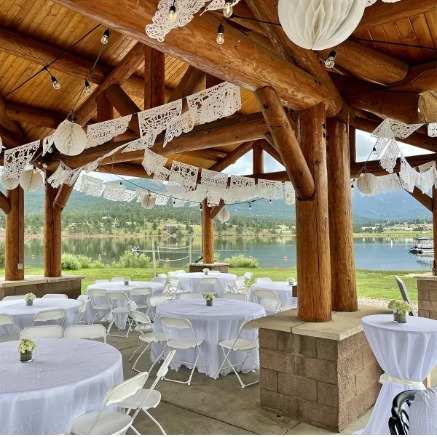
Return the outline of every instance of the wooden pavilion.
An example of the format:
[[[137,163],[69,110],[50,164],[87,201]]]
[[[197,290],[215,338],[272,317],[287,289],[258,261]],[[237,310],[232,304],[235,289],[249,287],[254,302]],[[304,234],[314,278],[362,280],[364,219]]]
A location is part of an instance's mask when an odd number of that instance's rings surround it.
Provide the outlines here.
[[[159,0],[0,0],[0,135],[6,148],[13,148],[51,135],[73,107],[77,123],[83,126],[134,113],[171,102],[226,80],[241,87],[242,107],[238,114],[221,120],[201,125],[175,139],[163,149],[163,135],[159,136],[152,150],[173,160],[220,172],[253,149],[253,178],[291,181],[296,191],[297,264],[299,287],[299,321],[331,321],[332,311],[357,311],[353,248],[350,180],[358,176],[364,164],[356,161],[355,129],[371,133],[386,117],[409,124],[437,122],[437,4],[435,0],[402,0],[395,3],[379,1],[368,7],[353,34],[337,47],[334,69],[326,69],[324,62],[331,50],[315,51],[303,49],[292,43],[278,23],[277,0],[242,0],[234,8],[234,15],[224,20],[221,10],[197,13],[188,25],[172,30],[161,43],[145,34],[145,25],[151,23]],[[18,187],[0,195],[0,206],[6,215],[6,280],[16,281],[24,279],[24,198],[22,188]],[[61,277],[61,216],[72,189],[68,184],[55,188],[45,185],[44,271],[46,277]],[[139,136],[138,126],[133,119],[126,133],[105,144],[88,149],[77,156],[63,156],[56,150],[32,162],[49,177],[62,161],[73,169],[92,161],[118,146]],[[99,171],[147,178],[142,164],[143,150],[116,154],[99,162]],[[406,158],[413,167],[437,159],[437,138],[428,137],[425,125],[405,140],[410,145],[435,153]],[[223,205],[211,208],[204,201],[202,213],[204,263],[213,262],[213,220]],[[416,188],[411,194],[434,214],[434,229],[437,229],[437,205],[432,198]],[[265,173],[263,159],[266,153],[285,166],[285,172]],[[89,72],[102,46],[100,38],[106,28],[111,30],[109,40],[91,76]],[[366,171],[378,175],[386,174],[376,160],[367,162]],[[216,44],[217,26],[225,24],[225,43]],[[80,94],[87,77],[93,92]],[[55,77],[62,87],[54,90],[49,76]],[[47,70],[35,76],[44,66]],[[394,170],[399,171],[399,159]]]

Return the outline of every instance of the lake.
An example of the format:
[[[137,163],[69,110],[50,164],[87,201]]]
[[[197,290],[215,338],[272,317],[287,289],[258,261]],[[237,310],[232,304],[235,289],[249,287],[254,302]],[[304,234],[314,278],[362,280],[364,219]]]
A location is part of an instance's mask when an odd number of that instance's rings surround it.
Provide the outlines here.
[[[361,238],[354,241],[356,268],[374,270],[402,270],[407,271],[430,270],[428,262],[432,257],[418,258],[407,250],[415,243],[412,238],[393,239],[389,238]],[[220,261],[239,253],[258,259],[260,267],[276,267],[283,268],[296,266],[296,242],[294,238],[284,238],[278,237],[269,239],[253,237],[234,238],[218,238],[215,242],[215,249],[220,255]],[[126,250],[130,251],[135,246],[147,251],[146,254],[151,257],[151,238],[69,238],[63,240],[62,251],[77,254],[83,254],[95,259],[100,255],[104,263],[109,263],[118,259]],[[155,238],[155,242],[158,249],[160,259],[180,260],[169,263],[171,267],[184,267],[188,262],[188,254],[189,238]],[[43,251],[44,243],[42,239],[30,239],[25,242],[25,265],[35,267],[43,267]],[[201,255],[201,238],[195,238],[192,244],[192,261],[195,262]],[[158,250],[156,254],[158,260]]]

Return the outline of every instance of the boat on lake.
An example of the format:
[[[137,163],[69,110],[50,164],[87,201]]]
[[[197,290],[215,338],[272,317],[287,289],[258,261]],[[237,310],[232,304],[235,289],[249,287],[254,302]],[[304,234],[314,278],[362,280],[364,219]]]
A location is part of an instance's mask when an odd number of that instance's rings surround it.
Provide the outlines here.
[[[410,253],[417,254],[433,254],[434,252],[434,246],[432,238],[428,237],[420,237],[416,238],[416,244],[413,245],[409,250]]]

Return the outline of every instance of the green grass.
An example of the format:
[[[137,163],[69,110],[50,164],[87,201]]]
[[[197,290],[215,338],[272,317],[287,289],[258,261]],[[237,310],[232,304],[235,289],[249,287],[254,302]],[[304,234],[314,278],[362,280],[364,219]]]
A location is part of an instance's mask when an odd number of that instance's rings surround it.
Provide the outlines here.
[[[409,292],[411,299],[417,300],[417,288],[416,279],[412,278],[415,272],[408,272],[357,270],[356,275],[358,296],[361,297],[391,299],[395,299],[400,297],[399,291],[393,275],[398,275],[405,283]],[[71,271],[64,271],[63,275],[81,275],[85,277],[82,282],[82,293],[85,292],[87,286],[91,284],[96,279],[109,279],[115,276],[128,276],[133,280],[150,280],[153,276],[153,272],[152,268],[123,268],[105,267],[103,268],[96,268],[82,269]],[[238,275],[242,275],[247,271],[251,271],[254,275],[253,279],[260,277],[269,277],[276,281],[282,281],[286,280],[290,277],[297,277],[296,269],[270,268],[258,268],[254,269],[240,268],[232,268],[229,272]],[[26,275],[43,275],[43,269],[37,268],[28,268],[24,271]],[[167,272],[170,269],[159,268],[157,273]],[[4,276],[4,270],[0,270],[0,275]]]

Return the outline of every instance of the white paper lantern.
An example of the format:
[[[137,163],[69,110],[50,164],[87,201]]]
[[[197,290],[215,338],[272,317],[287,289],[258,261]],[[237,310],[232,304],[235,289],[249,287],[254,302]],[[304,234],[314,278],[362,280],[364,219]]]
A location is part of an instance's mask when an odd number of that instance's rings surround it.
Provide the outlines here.
[[[79,154],[85,149],[87,142],[87,136],[81,126],[75,123],[65,120],[58,127],[55,132],[53,137],[56,148],[62,153],[69,156],[74,156]]]
[[[142,206],[146,209],[152,209],[155,205],[155,197],[154,197],[149,194],[149,195],[144,196],[141,201]]]
[[[24,191],[29,192],[33,192],[38,190],[43,184],[43,178],[40,172],[34,168],[30,170],[25,170],[19,178],[19,182]]]
[[[356,184],[359,191],[364,194],[369,195],[375,192],[377,188],[378,184],[378,180],[377,177],[370,173],[366,173],[363,177],[362,174],[357,180]]]
[[[226,208],[222,208],[217,215],[218,220],[221,222],[227,222],[230,218],[230,214],[228,210]]]
[[[15,189],[18,185],[19,183],[19,179],[17,178],[9,178],[4,176],[6,175],[2,175],[0,179],[0,181],[3,186],[6,190],[11,190]]]
[[[321,50],[334,47],[344,41],[353,33],[362,17],[366,6],[366,0],[279,0],[278,9],[279,20],[285,32],[292,42],[301,47],[314,50]]]

